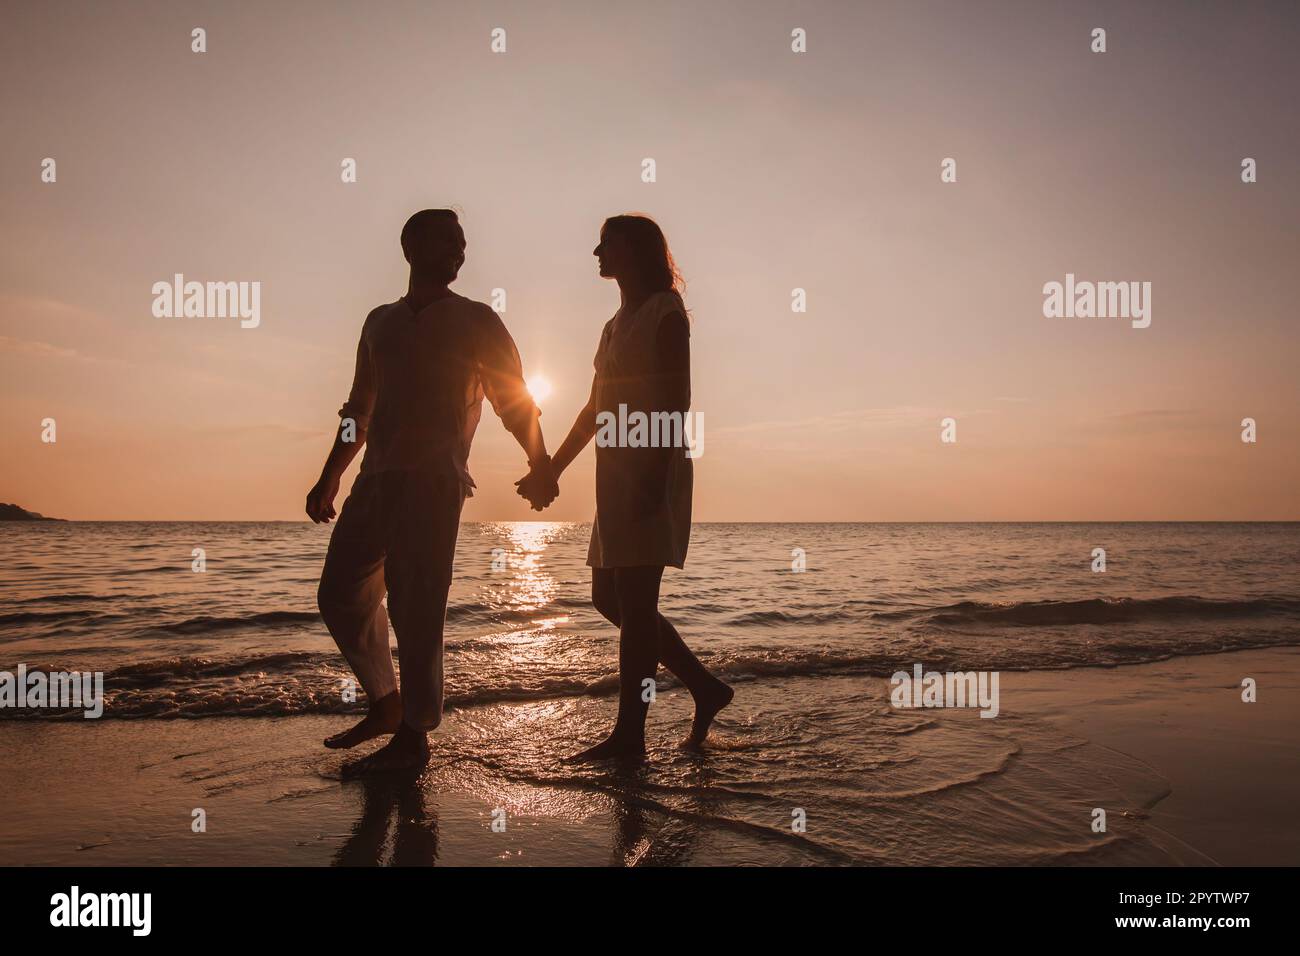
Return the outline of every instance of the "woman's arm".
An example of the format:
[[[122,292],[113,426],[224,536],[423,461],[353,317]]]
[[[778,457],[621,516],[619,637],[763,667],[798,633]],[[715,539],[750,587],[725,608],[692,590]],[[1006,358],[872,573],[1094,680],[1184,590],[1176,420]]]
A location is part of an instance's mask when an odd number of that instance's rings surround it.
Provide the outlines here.
[[[674,311],[663,317],[656,332],[656,354],[654,384],[655,410],[669,412],[681,417],[681,437],[686,442],[686,417],[690,404],[690,377],[689,324],[682,312]],[[653,510],[663,501],[667,490],[667,478],[673,459],[685,453],[681,448],[660,447],[641,450],[648,460],[643,472],[644,484],[641,489],[645,510]]]
[[[657,363],[657,408],[685,415],[690,406],[690,373],[689,322],[681,312],[675,311],[663,317],[656,334]]]
[[[595,434],[597,429],[597,381],[594,375],[588,401],[578,414],[568,434],[551,460],[557,479],[587,445]]]

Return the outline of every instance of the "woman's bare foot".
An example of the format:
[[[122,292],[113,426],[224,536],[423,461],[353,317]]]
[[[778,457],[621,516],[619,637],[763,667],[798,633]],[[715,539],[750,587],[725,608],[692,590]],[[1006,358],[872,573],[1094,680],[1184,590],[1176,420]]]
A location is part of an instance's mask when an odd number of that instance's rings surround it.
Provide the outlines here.
[[[706,738],[714,717],[734,699],[734,689],[718,680],[717,687],[706,695],[695,698],[695,711],[691,733],[681,745],[687,748],[699,748]]]
[[[366,757],[343,766],[342,775],[345,779],[368,774],[418,770],[428,762],[430,751],[427,733],[414,730],[402,722],[392,738],[386,745]]]
[[[348,749],[373,738],[396,733],[401,723],[402,709],[399,692],[395,691],[372,703],[366,716],[357,724],[346,731],[336,734],[325,739],[324,746],[331,749]]]
[[[601,743],[588,749],[565,758],[563,762],[574,763],[613,759],[645,758],[645,747],[644,740],[627,740],[611,734],[608,739]]]

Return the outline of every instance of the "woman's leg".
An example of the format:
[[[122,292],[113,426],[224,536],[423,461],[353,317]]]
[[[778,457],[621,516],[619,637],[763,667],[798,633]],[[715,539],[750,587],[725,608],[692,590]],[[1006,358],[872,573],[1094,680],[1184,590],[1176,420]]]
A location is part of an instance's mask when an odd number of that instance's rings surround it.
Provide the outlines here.
[[[671,623],[661,614],[657,612],[659,662],[677,677],[692,695],[695,703],[695,714],[691,733],[686,740],[686,744],[698,744],[706,737],[712,720],[734,697],[734,691],[725,683],[712,675],[687,646]],[[592,602],[597,611],[617,627],[621,625],[616,569],[592,568]]]
[[[621,619],[620,626],[619,661],[620,683],[618,716],[611,739],[618,741],[621,748],[633,752],[644,752],[644,725],[650,701],[648,681],[653,681],[659,660],[658,635],[658,599],[663,566],[616,568],[616,581]]]
[[[659,659],[689,690],[694,700],[695,710],[691,732],[684,743],[693,746],[702,743],[716,714],[729,704],[734,696],[734,690],[711,673],[690,650],[670,622],[660,614],[658,618],[659,628],[658,639]]]
[[[616,627],[621,626],[621,621],[615,569],[592,567],[591,601],[595,610]]]
[[[607,740],[574,756],[575,761],[644,754],[644,724],[649,701],[645,681],[653,679],[658,663],[658,594],[663,566],[612,569],[614,590],[617,595],[618,614],[620,630],[619,657],[620,682],[618,715],[614,729]],[[609,569],[593,569],[593,601],[602,612],[611,610],[608,598],[609,579],[599,573]]]

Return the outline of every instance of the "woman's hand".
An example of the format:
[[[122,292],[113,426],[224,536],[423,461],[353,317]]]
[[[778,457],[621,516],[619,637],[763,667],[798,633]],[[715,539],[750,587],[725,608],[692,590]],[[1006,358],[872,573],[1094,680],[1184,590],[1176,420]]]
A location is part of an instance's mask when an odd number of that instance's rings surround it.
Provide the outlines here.
[[[559,493],[558,481],[550,458],[546,457],[533,464],[528,474],[514,483],[519,494],[528,500],[533,510],[541,511],[552,503]]]

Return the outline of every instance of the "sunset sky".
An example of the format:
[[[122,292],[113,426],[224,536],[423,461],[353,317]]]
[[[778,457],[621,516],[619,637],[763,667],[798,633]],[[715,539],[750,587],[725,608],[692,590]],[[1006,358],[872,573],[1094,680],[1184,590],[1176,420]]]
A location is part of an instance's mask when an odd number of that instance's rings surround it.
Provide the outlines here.
[[[527,374],[551,381],[541,423],[554,450],[587,397],[599,332],[619,302],[590,255],[604,216],[637,209],[661,222],[684,274],[693,321],[693,409],[704,416],[705,455],[696,463],[696,521],[1300,519],[1300,345],[1295,287],[1300,259],[1300,15],[1296,3],[750,3],[59,3],[8,5],[0,45],[5,108],[0,129],[0,500],[73,519],[299,519],[336,427],[365,313],[406,291],[398,234],[409,213],[432,205],[458,208],[470,243],[456,292],[484,301],[500,286]],[[194,280],[261,282],[261,326],[244,330],[237,319],[154,318],[151,287],[179,272]],[[1152,325],[1135,330],[1125,318],[1044,318],[1042,286],[1070,273],[1082,280],[1151,282]],[[465,520],[537,518],[512,492],[524,455],[489,411],[470,457],[478,489]],[[570,469],[547,519],[589,520],[595,507],[591,450]],[[1092,28],[1107,29],[1107,53],[1090,52]],[[942,418],[957,419],[957,443],[940,442]],[[358,182],[339,181],[343,158],[357,159]],[[1258,161],[1258,183],[1241,182],[1242,158]],[[206,28],[208,52],[191,53],[192,28]],[[1258,443],[1240,441],[1244,417],[1258,421]],[[490,52],[492,28],[506,29],[507,53]],[[957,160],[957,183],[939,181],[943,158]],[[791,312],[793,288],[807,289],[807,313]],[[807,53],[790,51],[793,28],[807,30]],[[41,182],[43,158],[57,160],[57,183]],[[44,418],[57,420],[57,443],[40,441]],[[640,181],[645,157],[657,161],[657,182]]]

